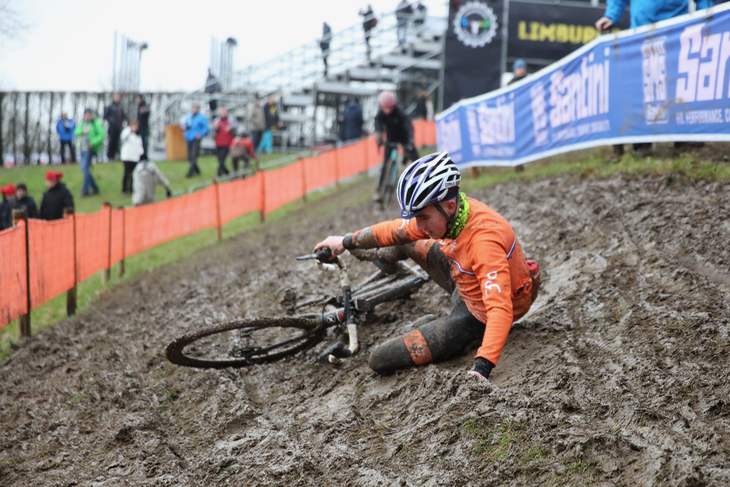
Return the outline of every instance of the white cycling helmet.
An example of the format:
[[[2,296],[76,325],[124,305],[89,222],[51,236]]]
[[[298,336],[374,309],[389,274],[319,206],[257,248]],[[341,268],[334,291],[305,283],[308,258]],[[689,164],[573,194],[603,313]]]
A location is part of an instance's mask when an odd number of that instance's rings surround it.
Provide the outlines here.
[[[458,193],[458,187],[461,180],[460,171],[445,151],[425,156],[412,163],[401,176],[397,188],[397,196],[401,211],[402,218],[409,219],[417,215],[428,206],[454,196]]]

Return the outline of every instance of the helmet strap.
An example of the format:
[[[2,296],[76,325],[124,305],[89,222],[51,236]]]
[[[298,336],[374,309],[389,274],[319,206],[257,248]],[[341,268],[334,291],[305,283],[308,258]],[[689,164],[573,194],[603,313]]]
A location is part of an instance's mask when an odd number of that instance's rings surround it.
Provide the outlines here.
[[[453,214],[449,216],[446,212],[441,206],[439,202],[434,205],[439,212],[446,218],[446,230],[444,234],[441,238],[445,238],[450,232],[453,227],[459,212],[460,202],[461,195],[458,192],[455,198],[456,204],[456,208]]]

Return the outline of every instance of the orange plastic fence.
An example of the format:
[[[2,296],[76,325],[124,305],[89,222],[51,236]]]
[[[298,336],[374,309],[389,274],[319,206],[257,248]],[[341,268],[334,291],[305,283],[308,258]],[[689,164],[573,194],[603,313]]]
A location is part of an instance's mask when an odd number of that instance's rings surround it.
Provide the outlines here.
[[[176,238],[190,234],[198,231],[215,227],[217,218],[216,211],[215,188],[211,186],[203,190],[180,197],[170,199],[153,204],[134,207],[125,210],[125,256],[128,257]]]
[[[98,212],[90,214],[82,214],[76,215],[76,246],[77,280],[81,282],[96,273],[109,267],[110,253],[110,211],[106,208]]]
[[[26,266],[25,223],[21,222],[18,227],[5,230],[0,233],[0,274],[0,328],[12,321],[27,313],[27,287]]]
[[[71,288],[75,285],[74,258],[74,217],[61,220],[48,221],[29,219],[30,272],[31,294],[31,308],[34,309]]]
[[[305,181],[306,192],[310,192],[327,186],[333,184],[337,181],[337,174],[336,159],[334,155],[334,151],[331,151],[322,153],[314,157],[303,159],[304,169],[303,173]]]
[[[298,161],[294,164],[266,173],[260,172],[254,177],[220,184],[194,193],[154,204],[124,209],[104,209],[99,212],[52,222],[29,220],[31,308],[36,308],[99,271],[125,258],[179,237],[221,225],[252,211],[271,212],[311,191],[322,188],[381,164],[383,156],[374,137],[365,140]],[[0,328],[27,312],[25,241],[25,223],[20,222],[19,227],[0,232]],[[436,141],[435,122],[414,121],[415,141],[417,146],[434,145]]]
[[[221,223],[225,224],[236,218],[252,211],[261,211],[261,185],[264,172],[259,172],[253,177],[220,184],[218,186],[221,216]]]
[[[417,147],[430,146],[436,146],[436,126],[434,121],[417,120],[413,122],[414,130],[414,142]]]
[[[363,141],[340,148],[336,150],[336,158],[338,166],[337,172],[340,180],[362,173],[367,170],[367,163],[365,149],[367,144]]]
[[[302,179],[303,168],[302,167],[303,161],[300,160],[295,163],[270,172],[263,173],[264,177],[264,193],[265,197],[264,210],[264,214],[268,214],[284,205],[305,195],[304,181]]]
[[[383,155],[382,148],[378,148],[376,138],[373,137],[366,140],[365,143],[365,149],[367,156],[367,165],[368,169],[375,167],[383,163]]]

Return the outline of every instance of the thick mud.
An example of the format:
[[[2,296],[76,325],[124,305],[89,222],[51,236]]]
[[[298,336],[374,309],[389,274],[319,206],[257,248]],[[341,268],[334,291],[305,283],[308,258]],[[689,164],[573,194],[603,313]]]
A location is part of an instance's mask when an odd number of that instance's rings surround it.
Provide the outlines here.
[[[314,203],[282,220],[199,253],[192,259],[138,278],[109,292],[84,314],[32,337],[0,367],[0,486],[247,485],[447,486],[518,485],[730,486],[730,333],[730,184],[691,180],[674,176],[616,176],[605,179],[562,178],[536,182],[520,181],[469,193],[487,202],[511,221],[528,256],[540,261],[544,277],[542,293],[530,314],[514,326],[503,355],[488,384],[464,373],[472,365],[474,349],[450,361],[385,376],[375,375],[367,366],[368,353],[382,341],[406,331],[422,315],[447,312],[449,298],[431,282],[409,301],[381,306],[360,329],[362,351],[343,366],[311,365],[313,356],[336,338],[330,335],[320,347],[278,363],[236,370],[198,370],[173,366],[164,359],[163,349],[171,339],[197,327],[234,318],[285,314],[278,304],[286,287],[307,298],[337,288],[336,276],[317,272],[311,262],[297,263],[292,257],[308,252],[321,237],[344,232],[384,218],[367,204],[371,181]],[[354,277],[368,275],[372,267],[349,258]]]

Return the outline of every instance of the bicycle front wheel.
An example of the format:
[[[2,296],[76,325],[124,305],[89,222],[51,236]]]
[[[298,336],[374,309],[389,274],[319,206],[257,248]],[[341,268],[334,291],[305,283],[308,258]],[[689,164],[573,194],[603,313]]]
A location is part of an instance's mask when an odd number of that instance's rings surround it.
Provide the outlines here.
[[[264,318],[245,320],[240,320],[219,324],[186,334],[174,340],[166,347],[165,352],[169,361],[177,365],[200,368],[212,368],[243,367],[257,364],[273,362],[307,349],[319,342],[323,337],[325,329],[313,315],[309,317]]]

